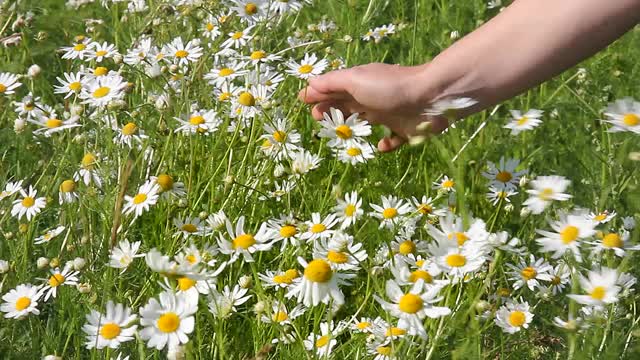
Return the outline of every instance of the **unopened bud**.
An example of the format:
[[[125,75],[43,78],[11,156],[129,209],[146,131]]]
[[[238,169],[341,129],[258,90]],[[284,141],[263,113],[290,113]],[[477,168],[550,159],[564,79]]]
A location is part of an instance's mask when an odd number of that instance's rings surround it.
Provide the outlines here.
[[[91,290],[91,285],[88,283],[78,283],[76,286],[77,290],[81,293],[86,294],[90,292]]]
[[[41,72],[41,67],[36,64],[34,64],[30,66],[27,72],[27,73],[29,77],[34,78],[38,76]]]
[[[78,257],[73,260],[73,269],[78,271],[83,269],[86,265],[86,260],[83,258]]]
[[[258,301],[254,306],[254,308],[253,309],[256,314],[260,314],[263,313],[266,307],[264,301]]]
[[[8,272],[10,267],[9,262],[5,260],[0,260],[0,274],[3,274]]]
[[[239,282],[238,282],[241,288],[247,289],[251,287],[252,285],[252,277],[245,275],[241,277],[240,276]]]
[[[51,259],[49,263],[50,267],[55,268],[59,266],[60,262],[58,258],[56,257],[55,257]]]
[[[45,257],[39,257],[36,262],[38,270],[39,269],[43,269],[49,266],[49,259]]]

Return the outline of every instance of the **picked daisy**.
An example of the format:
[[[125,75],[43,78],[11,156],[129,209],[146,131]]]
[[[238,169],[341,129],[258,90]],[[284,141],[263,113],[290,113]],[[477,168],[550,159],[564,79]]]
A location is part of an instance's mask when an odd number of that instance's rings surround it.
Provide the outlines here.
[[[521,132],[532,129],[540,125],[542,122],[541,118],[543,114],[543,111],[534,109],[532,109],[523,114],[520,110],[511,110],[512,119],[503,127],[507,129],[511,129],[511,135],[517,135]]]
[[[92,309],[86,316],[87,323],[81,328],[86,335],[86,341],[85,345],[88,350],[94,348],[101,349],[107,347],[113,349],[117,349],[122,343],[133,340],[135,336],[137,325],[130,324],[137,319],[136,315],[131,313],[131,309],[117,302],[117,304],[110,300],[106,305],[106,313],[102,314]]]
[[[19,284],[16,288],[11,290],[2,296],[3,303],[0,306],[0,311],[5,313],[3,317],[14,319],[22,319],[30,314],[39,315],[38,302],[42,295],[41,291],[41,287],[29,284]]]
[[[287,72],[286,73],[297,77],[301,79],[308,79],[315,76],[320,75],[327,67],[329,65],[327,60],[323,59],[319,60],[315,54],[311,54],[307,53],[303,59],[299,63],[292,59],[285,64],[288,69],[284,71]]]
[[[333,148],[334,155],[337,157],[339,161],[353,165],[366,162],[369,160],[375,158],[374,153],[375,151],[372,145],[368,143],[358,142],[353,142],[347,146],[341,147]]]

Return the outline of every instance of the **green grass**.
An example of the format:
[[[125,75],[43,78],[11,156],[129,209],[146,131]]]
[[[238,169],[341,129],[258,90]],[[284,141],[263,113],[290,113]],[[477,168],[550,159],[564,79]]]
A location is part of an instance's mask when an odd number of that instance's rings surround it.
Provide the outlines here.
[[[85,350],[82,327],[91,308],[103,313],[108,299],[128,305],[135,312],[162,291],[162,276],[153,272],[138,258],[124,274],[107,266],[115,205],[122,185],[117,176],[132,162],[126,193],[132,196],[148,176],[166,172],[185,184],[189,192],[184,203],[159,202],[134,222],[126,216],[118,240],[142,241],[142,252],[155,248],[168,255],[177,254],[186,242],[174,236],[173,218],[224,211],[233,221],[244,214],[250,229],[257,229],[261,222],[289,213],[305,221],[316,211],[326,216],[335,204],[336,195],[356,190],[363,199],[365,212],[370,212],[369,203],[379,204],[381,194],[406,198],[437,195],[431,184],[445,174],[458,180],[456,211],[486,220],[493,232],[504,230],[521,239],[530,251],[551,261],[548,255],[538,252],[536,229],[549,229],[544,215],[520,217],[521,205],[527,195],[524,188],[512,199],[513,209],[492,206],[485,197],[487,182],[481,175],[488,161],[497,162],[501,156],[519,158],[532,175],[563,175],[572,181],[570,201],[555,206],[614,210],[619,214],[613,223],[619,228],[621,217],[640,214],[639,163],[629,159],[628,153],[640,150],[637,134],[607,132],[600,112],[611,100],[638,95],[640,32],[636,29],[584,64],[586,81],[579,81],[572,70],[500,106],[491,117],[489,111],[475,115],[420,147],[405,147],[391,154],[379,154],[366,164],[351,166],[338,162],[314,133],[319,127],[310,117],[309,108],[295,99],[302,82],[288,76],[273,98],[302,135],[302,146],[324,158],[319,168],[297,180],[297,187],[279,201],[258,199],[273,188],[275,163],[261,157],[259,136],[274,112],[266,109],[243,134],[219,130],[213,137],[190,137],[174,133],[176,121],[196,100],[202,108],[220,109],[226,124],[230,121],[202,78],[213,62],[208,51],[189,75],[192,81],[173,97],[167,109],[157,110],[147,96],[162,89],[165,81],[146,77],[125,67],[123,76],[135,86],[126,96],[127,109],[111,111],[121,125],[134,120],[149,137],[142,147],[155,150],[150,163],[143,158],[143,152],[114,145],[112,130],[82,117],[83,127],[45,137],[32,134],[34,124],[17,134],[13,131],[14,112],[10,97],[0,97],[0,185],[22,178],[50,200],[45,210],[29,222],[10,216],[11,203],[7,198],[0,203],[0,258],[10,261],[12,270],[0,276],[0,295],[23,283],[41,284],[49,273],[36,267],[38,257],[57,258],[61,264],[80,256],[88,262],[80,274],[80,282],[91,285],[90,293],[81,293],[73,287],[62,287],[56,298],[39,304],[40,314],[21,320],[0,318],[0,359],[32,359],[55,353],[65,359],[102,359],[120,352],[133,358],[160,359],[167,353],[150,350],[140,338],[123,344],[119,350]],[[572,290],[544,300],[526,288],[511,294],[529,302],[535,316],[530,328],[511,335],[505,333],[490,320],[478,319],[477,300],[489,301],[493,312],[501,305],[490,297],[500,287],[510,288],[505,263],[517,263],[516,255],[503,253],[492,261],[493,279],[485,287],[485,267],[471,282],[442,289],[443,304],[455,310],[451,316],[424,321],[430,340],[397,343],[399,358],[470,359],[636,358],[640,351],[635,293],[608,307],[611,315],[598,320],[582,332],[569,332],[552,325],[552,318],[577,311],[578,306],[566,297]],[[410,65],[428,61],[453,42],[449,35],[453,30],[465,35],[498,12],[486,9],[482,1],[335,1],[317,2],[262,33],[254,47],[276,52],[288,47],[286,38],[325,18],[338,25],[336,32],[309,35],[319,43],[287,53],[296,60],[308,52],[343,58],[348,66],[376,62]],[[47,104],[69,108],[74,101],[53,93],[53,86],[64,71],[77,71],[79,63],[61,59],[56,49],[71,44],[75,35],[84,34],[84,18],[104,19],[89,36],[96,40],[115,43],[122,54],[142,32],[153,36],[155,45],[167,43],[179,35],[185,40],[199,36],[198,28],[204,13],[221,9],[215,0],[195,9],[182,8],[185,26],[156,1],[148,1],[151,10],[122,20],[124,4],[112,5],[109,11],[94,3],[77,11],[66,9],[62,1],[22,1],[18,12],[33,11],[35,18],[31,26],[20,30],[23,41],[18,47],[0,48],[1,72],[24,73],[32,63],[42,66],[42,75],[33,80],[23,79],[16,101],[31,90]],[[262,289],[256,273],[299,266],[295,257],[312,258],[308,245],[298,252],[291,247],[280,253],[278,247],[256,256],[256,263],[235,262],[217,278],[218,289],[236,284],[242,275],[253,277],[252,298],[228,319],[216,319],[207,309],[207,299],[201,296],[194,330],[186,347],[187,359],[292,359],[315,358],[299,340],[289,345],[268,345],[281,332],[278,326],[262,323],[253,311],[253,304],[278,298],[273,291]],[[378,221],[367,215],[347,231],[363,244],[369,256],[351,287],[342,287],[347,303],[334,315],[324,306],[314,307],[293,322],[303,339],[330,317],[349,320],[355,314],[392,320],[373,298],[374,293],[386,299],[384,281],[392,277],[388,270],[376,276],[370,273],[377,248],[394,240],[392,231],[378,229]],[[106,184],[100,189],[79,185],[80,202],[58,206],[58,186],[73,176],[86,152],[98,153]],[[502,127],[509,117],[508,109],[545,109],[544,122],[539,128],[515,137]],[[366,336],[344,331],[332,355],[337,359],[366,358]],[[630,252],[621,260],[610,255],[586,258],[582,264],[573,263],[581,273],[600,263],[637,275],[637,255]],[[407,26],[379,44],[358,40],[370,28],[390,22]],[[44,245],[33,245],[33,239],[60,224],[72,229]],[[15,12],[0,12],[0,25],[9,24],[2,36],[9,35]],[[488,123],[463,151],[459,151],[482,122]],[[224,27],[223,34],[240,27],[235,19]],[[424,228],[419,228],[415,238],[431,241]],[[216,238],[193,238],[197,247]],[[371,142],[382,136],[382,129],[375,129]],[[637,229],[629,241],[639,242]],[[353,36],[353,42],[343,42],[344,35]]]

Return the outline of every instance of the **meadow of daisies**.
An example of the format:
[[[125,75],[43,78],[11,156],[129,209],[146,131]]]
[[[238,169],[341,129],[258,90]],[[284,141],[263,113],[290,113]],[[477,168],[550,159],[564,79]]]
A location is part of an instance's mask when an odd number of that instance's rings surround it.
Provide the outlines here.
[[[0,354],[1,359],[477,359],[637,358],[640,351],[640,315],[637,306],[640,194],[640,120],[638,47],[640,32],[635,30],[587,63],[507,103],[461,121],[441,135],[386,155],[376,151],[374,145],[387,131],[358,116],[333,110],[317,123],[296,96],[309,78],[336,69],[372,62],[421,64],[499,12],[501,1],[412,1],[352,0],[316,2],[305,0],[82,0],[4,1],[0,1]],[[473,99],[456,99],[434,107],[444,112],[473,103]]]

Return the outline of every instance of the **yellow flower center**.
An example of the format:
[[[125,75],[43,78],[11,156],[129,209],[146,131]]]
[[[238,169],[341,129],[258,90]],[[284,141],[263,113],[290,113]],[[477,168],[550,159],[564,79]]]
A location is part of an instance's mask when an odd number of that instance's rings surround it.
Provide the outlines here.
[[[342,124],[336,127],[335,131],[337,136],[342,139],[347,140],[345,139],[349,139],[352,137],[353,133],[352,129],[347,125]]]
[[[184,291],[186,291],[192,288],[196,283],[196,281],[187,277],[182,277],[178,279],[178,286],[179,290]]]
[[[190,117],[189,122],[192,125],[200,125],[205,123],[205,120],[203,116],[198,115],[196,116]]]
[[[138,193],[133,199],[133,203],[136,205],[138,205],[146,201],[148,197],[147,196],[145,193]]]
[[[175,313],[171,312],[167,312],[160,316],[157,321],[157,326],[159,330],[165,333],[170,333],[174,332],[179,328],[181,319]]]
[[[560,237],[563,243],[565,244],[569,244],[577,240],[579,235],[579,230],[576,226],[569,225],[560,231]]]
[[[118,324],[112,323],[108,323],[104,325],[103,325],[100,330],[100,335],[104,338],[108,340],[111,340],[117,337],[121,332],[121,328]]]
[[[72,192],[74,191],[76,187],[76,183],[72,180],[64,180],[60,186],[60,191],[63,192],[67,193]]]
[[[321,348],[325,346],[329,343],[329,336],[327,335],[323,335],[325,336],[322,336],[317,340],[315,344],[316,348]]]
[[[242,33],[244,32],[237,31],[239,32],[235,32],[232,36],[232,37],[234,40],[238,40],[242,38],[244,34]]]
[[[266,57],[266,52],[261,50],[256,50],[258,51],[253,51],[250,56],[251,59],[254,60],[258,60],[262,59]]]
[[[363,330],[368,328],[372,325],[370,324],[372,323],[364,321],[366,322],[360,322],[356,324],[356,326],[359,330]]]
[[[235,72],[233,69],[229,68],[224,68],[220,70],[219,69],[219,74],[217,74],[221,77],[226,77],[233,74]]]
[[[516,327],[520,327],[525,324],[526,320],[526,316],[524,312],[520,311],[514,311],[510,313],[508,321],[510,325]]]
[[[399,246],[399,250],[398,250],[400,254],[405,255],[414,254],[416,250],[416,246],[414,242],[410,240],[404,240]]]
[[[28,297],[21,297],[17,299],[15,303],[15,308],[17,311],[21,311],[28,308],[31,304],[31,299]]]
[[[184,58],[188,56],[190,54],[185,50],[179,50],[175,52],[175,57],[180,58]]]
[[[101,98],[106,96],[110,93],[111,89],[109,87],[103,86],[94,91],[92,95],[93,95],[94,98]]]
[[[55,118],[51,118],[51,119],[46,120],[45,124],[47,128],[56,128],[62,126],[63,122],[60,120]]]
[[[256,241],[252,234],[242,234],[233,239],[232,244],[233,249],[241,248],[246,250],[247,249],[256,243]]]
[[[182,225],[181,230],[182,230],[189,233],[193,233],[197,231],[197,226],[189,223],[190,224],[186,224]]]
[[[594,287],[590,294],[590,295],[593,299],[600,300],[600,301],[603,300],[606,294],[606,288],[602,286],[597,286],[595,287]]]
[[[448,266],[453,267],[461,267],[465,265],[466,263],[466,258],[464,255],[458,254],[451,254],[446,257],[446,262]]]
[[[449,189],[454,187],[455,186],[455,182],[453,180],[449,179],[446,180],[441,184],[442,188]]]
[[[70,82],[68,86],[70,90],[76,92],[80,91],[81,87],[81,83],[79,82]]]
[[[389,346],[380,346],[376,348],[376,352],[381,355],[386,356],[390,356],[392,352],[392,348]]]
[[[291,225],[286,225],[280,228],[279,234],[284,238],[289,238],[295,236],[297,233],[298,232],[295,226]]]
[[[174,181],[172,177],[170,175],[166,174],[159,174],[156,180],[156,183],[160,186],[162,191],[168,191],[173,189],[174,185]]]
[[[0,84],[0,93],[4,93],[7,89],[7,88],[4,84]]]
[[[496,174],[496,180],[497,180],[503,183],[508,183],[513,177],[511,173],[507,171],[501,171]]]
[[[326,226],[324,224],[320,223],[316,224],[313,224],[310,229],[311,232],[316,234],[319,233],[320,233],[326,230]]]
[[[72,48],[76,51],[81,51],[86,49],[86,45],[81,43],[77,44]]]
[[[108,73],[108,69],[105,67],[96,67],[93,72],[94,75],[97,76],[103,76],[107,74]]]
[[[362,153],[361,149],[357,147],[351,147],[346,150],[347,155],[353,157],[361,155]]]
[[[301,65],[298,70],[299,73],[302,74],[308,74],[312,72],[314,68],[313,67],[312,65],[306,64],[305,65]]]
[[[58,273],[55,274],[54,274],[49,278],[48,282],[51,287],[56,287],[63,284],[64,283],[66,279],[65,278],[62,274]]]
[[[623,119],[623,123],[626,125],[631,127],[640,125],[640,118],[638,115],[631,113],[629,114],[624,115]]]
[[[539,194],[539,198],[545,201],[549,201],[552,200],[552,195],[554,194],[554,190],[550,188],[544,188]]]
[[[559,285],[561,282],[561,278],[558,276],[554,276],[551,281],[552,284],[555,285]]]
[[[400,336],[406,334],[406,330],[401,328],[395,327],[391,327],[385,332],[385,336],[389,337],[392,336]]]
[[[521,118],[517,120],[517,125],[522,126],[528,123],[529,120],[530,119],[524,116],[522,117]]]
[[[275,275],[273,278],[274,283],[279,284],[290,284],[293,282],[293,278],[290,277],[285,274],[283,275]]]
[[[273,137],[277,142],[281,143],[285,142],[285,141],[287,137],[287,133],[283,131],[278,130],[273,133]]]
[[[101,57],[106,55],[107,53],[107,51],[103,50],[99,50],[95,52],[96,57]]]
[[[130,122],[123,126],[123,127],[121,131],[123,135],[128,136],[130,136],[136,133],[138,128],[136,124],[131,122]]]
[[[414,271],[409,275],[409,281],[414,283],[421,279],[426,283],[432,283],[433,281],[431,274],[424,270],[419,269]]]
[[[345,208],[345,215],[349,217],[352,217],[356,212],[356,206],[353,204],[348,204]]]
[[[290,278],[290,279],[294,279],[300,276],[298,270],[294,269],[290,269],[285,271],[284,275]]]
[[[424,215],[430,214],[433,212],[433,208],[431,205],[427,204],[422,204],[418,207],[417,211]]]
[[[84,155],[81,161],[81,164],[84,169],[92,169],[96,161],[96,157],[92,154],[90,153],[88,153]]]
[[[621,238],[618,234],[614,233],[610,233],[612,234],[608,234],[602,239],[602,243],[605,247],[612,248],[623,248],[623,242]]]
[[[257,14],[258,7],[253,3],[247,3],[244,8],[246,13],[249,15],[254,15],[256,12]]]
[[[455,239],[458,245],[458,246],[462,246],[467,240],[469,240],[468,236],[465,233],[461,232],[456,232],[448,234],[448,238],[449,240],[453,240]]]
[[[247,92],[242,92],[239,96],[238,100],[239,104],[243,105],[244,106],[254,106],[255,104],[255,99],[253,95],[251,93]]]
[[[399,303],[399,307],[400,311],[411,314],[413,314],[419,311],[423,308],[423,300],[420,296],[410,293],[403,295],[400,299]]]
[[[333,273],[329,264],[325,261],[321,259],[315,259],[308,264],[304,271],[304,275],[308,280],[312,282],[325,283],[332,279]]]
[[[387,208],[383,210],[382,215],[384,219],[391,219],[395,218],[398,214],[398,212],[396,208]]]
[[[342,264],[348,262],[348,255],[343,252],[336,251],[330,250],[327,254],[327,258],[330,262],[338,264]]]
[[[211,23],[207,23],[206,26],[206,30],[210,32],[214,30],[215,26],[215,25]]]
[[[218,100],[221,101],[228,101],[231,97],[232,94],[229,92],[223,92],[218,96]]]
[[[26,208],[29,208],[35,205],[35,200],[33,197],[27,196],[22,200],[21,205]]]
[[[272,320],[275,322],[282,322],[288,320],[288,318],[289,318],[287,313],[283,311],[279,311],[273,315]]]
[[[525,267],[521,272],[522,277],[526,279],[526,280],[530,280],[534,279],[537,275],[537,271],[532,267]]]

